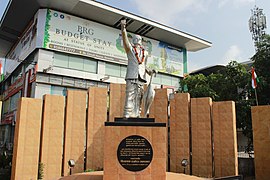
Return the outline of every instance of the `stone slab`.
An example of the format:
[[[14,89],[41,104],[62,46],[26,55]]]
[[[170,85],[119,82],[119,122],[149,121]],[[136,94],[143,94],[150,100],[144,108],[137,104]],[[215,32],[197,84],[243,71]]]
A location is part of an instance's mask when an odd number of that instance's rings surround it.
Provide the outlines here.
[[[204,177],[209,177],[209,178],[213,176],[213,164],[212,143],[212,137],[211,133],[212,129],[211,120],[211,110],[212,102],[211,98],[191,98],[191,124],[192,146],[192,174],[197,176]]]
[[[107,120],[107,88],[94,87],[90,87],[88,91],[88,107],[87,136],[87,140],[86,161],[86,169],[99,170],[103,169],[103,153],[104,143],[103,145],[104,139],[104,125],[103,125]]]
[[[254,151],[255,173],[255,178],[257,179],[264,180],[268,180],[270,176],[270,158],[269,154],[270,150],[270,107],[269,105],[267,106],[253,106],[251,109],[252,113],[252,117],[253,139]]]
[[[12,164],[12,169],[11,178],[12,180],[23,179],[37,179],[38,171],[39,156],[40,140],[41,118],[42,114],[42,99],[20,98],[18,107],[17,111],[14,139],[13,155]]]
[[[70,169],[68,165],[68,161],[72,158],[75,162],[75,166],[72,170],[72,173],[80,173],[84,171],[84,154],[86,138],[86,99],[87,91],[75,91],[67,90],[67,96],[65,120],[64,148],[63,169],[64,176],[70,174]]]
[[[189,131],[190,123],[190,95],[187,93],[176,93],[178,94],[174,94],[174,98],[170,101],[170,171],[172,172],[183,173],[189,174],[190,172],[190,167],[189,163],[188,166],[184,169],[181,165],[181,161],[186,158],[190,163],[190,129]]]
[[[124,84],[115,84],[111,83],[110,86],[110,98],[109,121],[112,122],[113,122],[115,117],[122,117],[123,115],[124,106],[125,100],[125,94],[126,85]]]
[[[226,101],[224,102],[213,102],[213,125],[214,149],[215,173],[215,177],[219,177],[232,176],[238,175],[238,166],[237,145],[236,116],[235,107],[235,103],[232,101]]]
[[[145,122],[140,124],[136,123],[138,126],[128,125],[130,124],[134,124],[134,122],[114,122],[113,126],[112,122],[105,122],[104,158],[104,180],[116,180],[114,179],[123,180],[132,179],[137,180],[142,179],[155,180],[159,179],[166,180],[166,148],[167,150],[166,142],[167,132],[165,123],[159,123],[159,126],[154,126],[152,122]],[[117,150],[119,145],[121,141],[132,135],[141,136],[146,139],[151,144],[153,151],[153,158],[150,164],[144,169],[140,171],[130,171],[124,168],[119,162],[117,156]]]
[[[55,179],[61,176],[62,170],[63,145],[64,129],[64,124],[65,102],[65,97],[56,95],[45,95],[44,98],[43,112],[42,127],[41,142],[40,157],[40,161],[44,166],[43,172],[44,170],[44,179]]]

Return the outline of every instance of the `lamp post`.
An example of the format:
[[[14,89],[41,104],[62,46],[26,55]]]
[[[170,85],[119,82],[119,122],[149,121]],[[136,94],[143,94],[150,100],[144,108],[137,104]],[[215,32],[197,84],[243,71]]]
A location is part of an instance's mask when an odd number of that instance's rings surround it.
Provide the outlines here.
[[[75,163],[74,159],[70,159],[68,162],[68,164],[70,168],[70,176],[72,173],[72,169],[75,165]]]
[[[188,160],[186,159],[182,159],[181,163],[181,167],[182,165],[184,169],[184,173],[185,175],[185,170],[188,164]]]

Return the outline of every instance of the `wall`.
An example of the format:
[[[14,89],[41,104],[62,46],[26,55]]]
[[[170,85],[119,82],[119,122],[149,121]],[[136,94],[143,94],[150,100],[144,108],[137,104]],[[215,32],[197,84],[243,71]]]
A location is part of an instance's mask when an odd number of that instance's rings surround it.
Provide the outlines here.
[[[24,179],[37,179],[39,158],[40,138],[41,121],[42,111],[42,100],[38,99],[22,98],[19,103],[17,114],[17,118],[15,130],[14,141],[13,153],[12,166],[11,180]]]
[[[259,180],[266,180],[270,178],[270,158],[269,154],[270,150],[270,106],[254,106],[251,108],[252,112],[252,117],[253,139],[254,151],[255,173],[255,178]]]
[[[212,146],[212,133],[211,114],[211,110],[212,102],[211,98],[191,98],[191,128],[192,162],[192,173],[197,176],[206,177],[213,177],[213,162],[212,155],[213,157]]]
[[[44,179],[55,179],[61,176],[62,166],[63,145],[64,129],[65,104],[65,100],[64,96],[50,95],[44,95],[43,112],[43,119],[41,129],[41,136],[40,157],[40,161],[44,166]]]
[[[54,177],[82,172],[87,169],[99,170],[103,168],[104,124],[107,120],[114,121],[114,117],[121,117],[123,109],[125,86],[120,84],[111,84],[109,95],[107,88],[97,87],[92,87],[87,91],[67,91],[67,97],[52,95],[44,95],[44,102],[39,99],[28,99],[22,98],[21,102],[21,106],[18,111],[14,144],[14,154],[12,171],[13,177],[26,177],[25,174],[31,174],[30,178],[36,179],[38,162],[44,163],[45,167],[44,172],[46,177]],[[226,174],[220,173],[216,173],[216,177],[227,175],[237,175],[236,169],[238,165],[236,161],[227,161],[226,156],[234,158],[234,153],[236,152],[235,123],[235,117],[233,102],[218,102],[212,106],[212,102],[210,98],[193,98],[190,100],[189,94],[174,94],[174,98],[168,101],[168,89],[158,89],[152,106],[150,110],[150,117],[155,117],[157,122],[165,122],[167,125],[166,131],[170,133],[165,139],[167,146],[166,151],[168,155],[166,162],[167,168],[174,172],[186,173],[204,177],[211,177],[215,175],[214,170],[218,169]],[[31,142],[35,142],[35,153],[32,149],[28,152],[24,151],[25,141]],[[189,163],[184,172],[184,170],[180,163],[182,159],[187,159]],[[26,163],[31,164],[32,170],[27,172],[22,170]],[[71,168],[67,165],[70,159],[75,160],[75,167]],[[35,136],[24,129],[32,129],[33,126],[38,126],[34,128]],[[226,147],[225,150],[222,145],[218,145],[219,141],[225,143]],[[213,157],[213,146],[216,142],[215,148],[216,156]],[[224,127],[228,127],[225,134],[222,134]],[[218,162],[227,162],[226,167]],[[233,139],[229,141],[222,141],[227,138]],[[223,148],[224,154],[219,154]],[[31,110],[38,108],[40,110],[33,111]],[[225,158],[220,160],[219,156]],[[38,113],[34,116],[31,114]],[[33,117],[36,117],[35,122]]]
[[[190,95],[187,93],[178,93],[174,95],[174,97],[170,102],[170,157],[170,171],[173,172],[190,174],[190,164],[186,167],[185,168],[181,166],[181,162],[184,158],[185,159],[189,162],[190,162],[190,104]]]
[[[214,142],[213,140],[214,146],[214,157],[215,177],[222,177],[229,176],[238,175],[238,168],[237,145],[237,141],[236,120],[235,103],[231,101],[224,102],[213,102],[213,134]]]

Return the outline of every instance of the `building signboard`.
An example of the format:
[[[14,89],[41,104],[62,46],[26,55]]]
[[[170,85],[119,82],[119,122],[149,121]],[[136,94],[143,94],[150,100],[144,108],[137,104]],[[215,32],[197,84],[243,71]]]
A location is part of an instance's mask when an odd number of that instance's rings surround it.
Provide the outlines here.
[[[122,64],[127,64],[127,59],[125,51],[123,47],[121,34],[120,30],[113,28],[88,20],[60,12],[48,9],[46,17],[43,48],[74,54],[91,57],[102,60]],[[144,37],[143,38],[143,44],[149,54],[148,62],[148,66],[162,72],[179,76],[183,76],[183,53],[181,48],[172,47],[165,43]],[[129,34],[130,38],[133,34]]]

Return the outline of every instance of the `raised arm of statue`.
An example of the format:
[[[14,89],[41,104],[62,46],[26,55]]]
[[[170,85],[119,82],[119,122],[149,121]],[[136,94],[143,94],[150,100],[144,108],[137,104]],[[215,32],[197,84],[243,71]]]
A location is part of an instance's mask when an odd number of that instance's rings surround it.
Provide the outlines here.
[[[121,30],[123,41],[124,48],[126,52],[130,51],[131,50],[130,48],[131,46],[127,36],[126,25],[126,20],[121,20]]]

